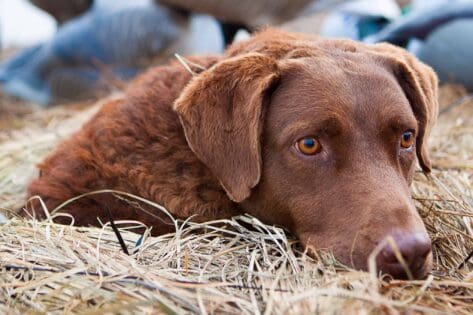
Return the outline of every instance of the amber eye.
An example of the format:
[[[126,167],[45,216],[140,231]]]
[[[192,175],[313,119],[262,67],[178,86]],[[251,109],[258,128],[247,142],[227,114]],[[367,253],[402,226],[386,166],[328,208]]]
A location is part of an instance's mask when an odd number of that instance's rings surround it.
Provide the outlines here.
[[[403,133],[401,137],[401,147],[406,148],[410,148],[414,143],[415,138],[414,137],[413,132],[409,131],[407,131]]]
[[[320,145],[319,141],[313,137],[304,137],[297,141],[296,144],[297,149],[302,153],[306,155],[314,155],[319,152],[321,146]]]

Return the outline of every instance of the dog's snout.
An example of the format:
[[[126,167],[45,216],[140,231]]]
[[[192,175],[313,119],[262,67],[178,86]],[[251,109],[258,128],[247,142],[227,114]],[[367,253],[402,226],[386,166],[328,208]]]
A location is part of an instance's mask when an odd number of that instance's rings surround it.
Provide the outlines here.
[[[431,240],[425,232],[418,232],[414,233],[396,233],[392,235],[398,249],[394,248],[389,244],[384,247],[377,258],[378,268],[385,273],[387,273],[396,278],[400,279],[409,277],[402,263],[397,256],[397,250],[401,254],[404,261],[411,274],[415,278],[425,278],[430,270],[431,248]]]

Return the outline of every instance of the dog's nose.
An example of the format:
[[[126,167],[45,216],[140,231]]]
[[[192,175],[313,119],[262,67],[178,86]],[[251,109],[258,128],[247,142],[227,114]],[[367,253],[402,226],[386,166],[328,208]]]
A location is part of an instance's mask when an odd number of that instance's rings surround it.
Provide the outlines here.
[[[431,241],[425,232],[418,232],[416,233],[394,233],[392,236],[404,261],[412,276],[418,279],[425,278],[430,270],[430,264],[429,260],[431,259]],[[378,269],[398,279],[405,279],[409,276],[405,269],[406,269],[396,256],[396,252],[394,248],[388,244],[382,249],[377,258]]]

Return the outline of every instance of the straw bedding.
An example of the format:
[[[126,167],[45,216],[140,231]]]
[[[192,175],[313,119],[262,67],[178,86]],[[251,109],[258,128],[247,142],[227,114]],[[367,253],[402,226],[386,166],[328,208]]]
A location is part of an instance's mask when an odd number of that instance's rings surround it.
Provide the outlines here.
[[[448,107],[465,93],[460,87],[446,86],[441,91],[442,114],[430,140],[435,170],[429,179],[418,171],[412,191],[415,201],[433,240],[434,254],[434,271],[425,281],[401,281],[377,277],[376,271],[362,272],[351,270],[337,263],[329,253],[320,252],[317,259],[307,258],[295,239],[279,228],[267,226],[250,216],[199,224],[175,221],[176,233],[155,237],[133,233],[133,227],[124,227],[125,222],[116,222],[129,253],[125,254],[109,223],[104,223],[103,228],[79,228],[16,218],[15,212],[23,206],[25,185],[36,173],[34,166],[60,139],[73,132],[96,111],[100,105],[58,107],[41,111],[0,97],[0,210],[8,219],[0,219],[0,313],[12,314],[37,313],[83,313],[92,314],[115,313],[204,313],[258,313],[396,314],[439,313],[471,314],[473,310],[473,263],[465,261],[473,247],[473,102],[467,98]],[[138,197],[113,191],[118,198],[134,199]]]

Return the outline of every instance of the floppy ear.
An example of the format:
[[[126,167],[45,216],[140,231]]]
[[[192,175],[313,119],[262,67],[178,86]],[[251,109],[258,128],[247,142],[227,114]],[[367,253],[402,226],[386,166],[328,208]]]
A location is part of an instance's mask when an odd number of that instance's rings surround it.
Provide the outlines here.
[[[416,140],[416,147],[418,159],[423,172],[431,172],[431,163],[428,150],[427,139],[433,126],[437,120],[438,112],[438,82],[437,77],[432,69],[402,49],[393,46],[388,44],[378,44],[376,49],[382,53],[387,54],[391,68],[399,83],[403,89],[410,103],[418,123],[418,132]]]
[[[192,79],[175,102],[174,107],[180,118],[188,144],[196,155],[211,171],[218,179],[230,198],[236,202],[240,202],[249,197],[252,188],[258,184],[260,177],[262,160],[261,156],[260,141],[266,103],[279,78],[279,73],[276,60],[260,54],[252,53],[222,61]]]

